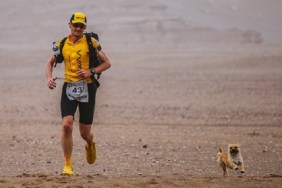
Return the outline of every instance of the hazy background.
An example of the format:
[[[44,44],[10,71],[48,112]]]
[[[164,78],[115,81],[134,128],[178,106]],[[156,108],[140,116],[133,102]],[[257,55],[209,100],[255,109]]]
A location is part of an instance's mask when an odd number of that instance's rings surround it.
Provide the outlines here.
[[[1,15],[1,47],[12,45],[36,46],[42,48],[47,49],[47,42],[55,40],[68,34],[68,28],[67,24],[70,16],[73,12],[78,11],[84,12],[88,15],[89,30],[94,29],[102,34],[104,42],[123,44],[141,40],[158,42],[161,40],[169,40],[170,43],[176,42],[168,39],[178,39],[178,42],[190,37],[181,35],[182,40],[175,36],[178,32],[189,34],[189,29],[194,28],[208,28],[215,29],[219,31],[226,30],[237,30],[244,31],[253,30],[260,34],[264,42],[282,42],[282,38],[280,34],[282,30],[282,26],[281,22],[282,16],[280,9],[282,2],[277,0],[234,0],[230,1],[220,0],[179,0],[171,1],[167,0],[137,1],[118,0],[116,1],[107,0],[103,1],[79,2],[71,2],[64,0],[58,2],[54,0],[45,0],[41,1],[33,0],[29,0],[24,3],[19,0],[11,0],[6,2],[2,2],[0,7]],[[33,37],[35,33],[41,33],[43,37],[37,38]],[[121,34],[118,38],[113,33]],[[166,33],[166,31],[174,31],[174,33]],[[153,36],[152,32],[158,34]]]

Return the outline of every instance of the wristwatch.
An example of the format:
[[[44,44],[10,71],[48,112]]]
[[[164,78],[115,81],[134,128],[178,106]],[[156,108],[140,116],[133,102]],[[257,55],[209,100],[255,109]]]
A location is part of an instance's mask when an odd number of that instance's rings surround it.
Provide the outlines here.
[[[95,68],[91,68],[90,71],[93,76],[95,73]]]

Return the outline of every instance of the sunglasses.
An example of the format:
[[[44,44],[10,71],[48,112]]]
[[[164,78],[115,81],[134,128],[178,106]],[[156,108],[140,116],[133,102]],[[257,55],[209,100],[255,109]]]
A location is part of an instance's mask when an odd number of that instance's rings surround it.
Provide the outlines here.
[[[84,29],[86,26],[84,24],[78,23],[74,23],[71,25],[75,28],[79,28]]]

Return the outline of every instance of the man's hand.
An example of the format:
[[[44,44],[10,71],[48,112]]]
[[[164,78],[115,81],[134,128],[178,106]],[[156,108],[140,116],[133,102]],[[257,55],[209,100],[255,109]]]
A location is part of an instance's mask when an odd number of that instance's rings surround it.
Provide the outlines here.
[[[84,70],[86,69],[80,69],[77,71],[77,75],[78,73],[81,77],[86,78],[93,76],[92,75],[91,71],[88,69]]]
[[[51,77],[48,81],[48,86],[50,89],[54,89],[56,86],[56,82],[54,81],[58,78],[56,77],[52,78]]]

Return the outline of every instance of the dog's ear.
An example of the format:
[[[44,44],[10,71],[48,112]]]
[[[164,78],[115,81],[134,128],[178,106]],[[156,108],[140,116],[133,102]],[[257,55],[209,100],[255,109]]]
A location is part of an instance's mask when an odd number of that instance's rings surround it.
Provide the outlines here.
[[[222,153],[223,151],[223,150],[220,146],[219,148],[219,152]]]

